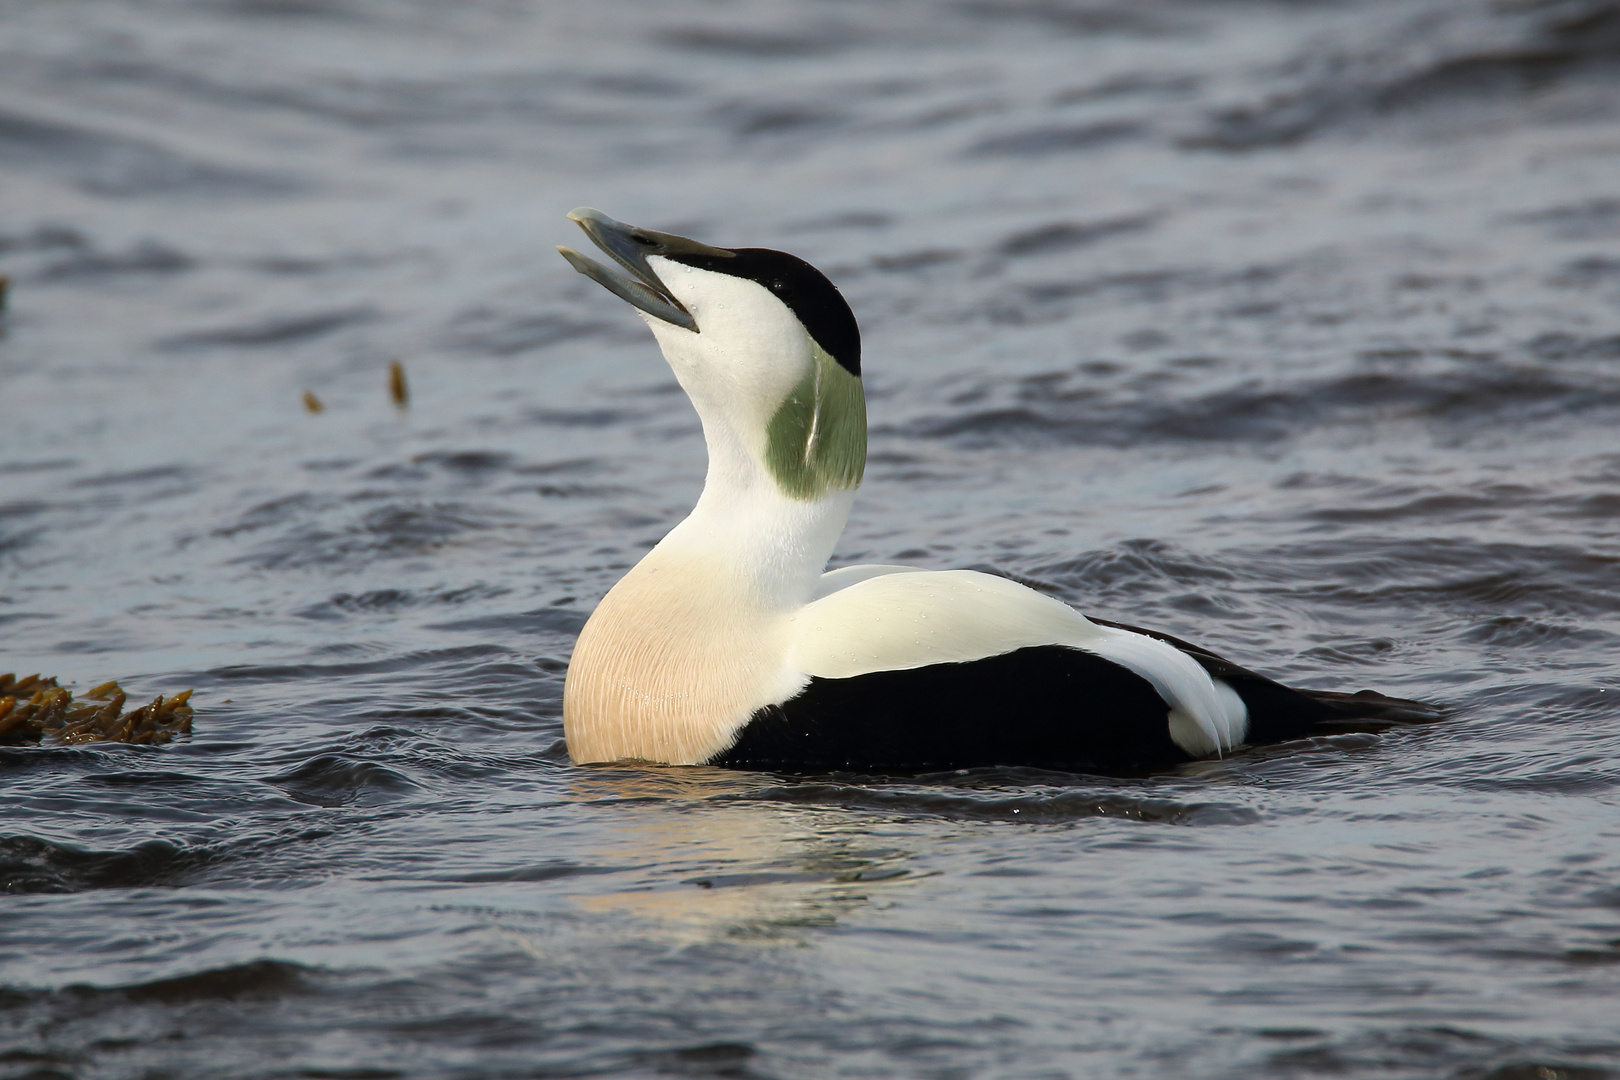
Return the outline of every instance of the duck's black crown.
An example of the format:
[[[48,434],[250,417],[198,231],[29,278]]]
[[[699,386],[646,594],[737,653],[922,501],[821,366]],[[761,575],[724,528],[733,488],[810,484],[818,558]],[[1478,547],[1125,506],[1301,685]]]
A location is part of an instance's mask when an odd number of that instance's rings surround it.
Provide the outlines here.
[[[858,325],[849,306],[833,283],[813,265],[791,254],[770,249],[742,248],[732,250],[732,257],[702,254],[669,252],[663,256],[688,266],[752,280],[767,288],[797,316],[815,342],[852,375],[860,376],[860,337]]]

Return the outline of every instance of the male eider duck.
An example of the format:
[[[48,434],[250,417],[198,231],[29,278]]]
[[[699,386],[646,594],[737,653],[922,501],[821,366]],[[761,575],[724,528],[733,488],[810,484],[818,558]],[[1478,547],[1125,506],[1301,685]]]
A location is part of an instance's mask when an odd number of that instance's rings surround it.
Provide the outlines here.
[[[700,417],[710,463],[696,508],[605,595],[579,636],[565,679],[564,722],[568,750],[575,763],[634,761],[801,770],[922,771],[998,765],[1088,771],[1148,770],[1312,733],[1332,722],[1431,718],[1428,707],[1363,691],[1357,695],[1290,689],[1172,636],[1092,618],[1014,581],[970,570],[932,571],[900,565],[859,565],[823,572],[847,519],[865,465],[867,437],[858,325],[837,288],[817,269],[793,255],[762,248],[725,249],[619,222],[582,207],[568,215],[627,275],[561,246],[568,263],[638,309]]]

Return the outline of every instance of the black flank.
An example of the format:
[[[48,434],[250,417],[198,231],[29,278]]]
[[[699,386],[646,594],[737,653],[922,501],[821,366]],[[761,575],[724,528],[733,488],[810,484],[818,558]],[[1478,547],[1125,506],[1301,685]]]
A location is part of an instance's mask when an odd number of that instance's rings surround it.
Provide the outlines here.
[[[735,767],[916,772],[980,766],[1029,766],[1070,771],[1124,771],[1159,768],[1192,760],[1168,737],[1167,704],[1146,680],[1118,664],[1080,650],[1053,645],[1026,648],[986,659],[835,679],[814,678],[805,690],[787,702],[762,709],[747,723],[737,743],[711,763]]]
[[[860,334],[853,313],[837,288],[814,266],[791,254],[769,249],[743,248],[734,250],[734,257],[669,252],[663,256],[686,265],[755,281],[773,292],[799,319],[814,340],[844,368],[854,375],[860,376]]]
[[[996,765],[1113,773],[1160,769],[1193,760],[1169,737],[1167,704],[1145,679],[1114,662],[1074,648],[1048,644],[974,661],[832,679],[815,678],[796,698],[760,710],[746,724],[736,745],[710,762],[721,766],[797,770],[842,770],[914,772]],[[1438,707],[1363,690],[1356,694],[1292,689],[1171,635],[1094,618],[1098,624],[1143,634],[1176,646],[1239,694],[1249,711],[1248,744],[1272,743],[1358,726],[1433,720],[1445,715]]]

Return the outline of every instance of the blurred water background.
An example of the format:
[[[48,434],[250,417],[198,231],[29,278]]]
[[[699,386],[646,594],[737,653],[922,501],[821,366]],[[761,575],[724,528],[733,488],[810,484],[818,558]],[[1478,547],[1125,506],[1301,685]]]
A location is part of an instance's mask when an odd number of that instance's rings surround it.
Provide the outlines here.
[[[124,683],[136,696],[196,686],[196,734],[171,746],[0,747],[0,1077],[1376,1077],[1594,1080],[1620,1071],[1620,4],[1609,0],[1155,0],[604,0],[8,0],[0,9],[0,271],[12,279],[0,350],[0,669]],[[573,639],[598,596],[691,506],[704,466],[697,423],[638,318],[554,256],[575,204],[717,244],[791,249],[826,270],[862,319],[873,435],[868,480],[836,559],[989,568],[1094,612],[1178,633],[1295,684],[1435,699],[1457,710],[1447,723],[1257,750],[1142,780],[991,770],[924,778],[788,777],[702,769],[570,768],[560,739],[560,686]],[[388,402],[386,365],[400,359],[412,383],[408,411]]]

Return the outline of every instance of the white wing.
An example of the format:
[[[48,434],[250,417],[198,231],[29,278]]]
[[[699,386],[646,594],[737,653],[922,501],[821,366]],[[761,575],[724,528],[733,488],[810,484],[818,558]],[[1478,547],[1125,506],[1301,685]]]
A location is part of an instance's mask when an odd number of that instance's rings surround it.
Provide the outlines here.
[[[874,577],[897,573],[925,573],[930,572],[917,567],[913,567],[897,564],[861,564],[845,567],[824,573],[819,580],[813,599],[820,599],[851,585]]]
[[[1180,747],[1197,756],[1219,753],[1243,741],[1248,713],[1237,693],[1212,679],[1198,663],[1170,644],[1132,632],[1099,626],[1059,601],[1011,581],[971,570],[929,571],[906,567],[873,565],[844,568],[825,575],[817,598],[790,618],[788,666],[809,676],[834,678],[976,660],[1034,646],[1062,644],[1110,659],[1147,680],[1166,702],[1170,736]]]

